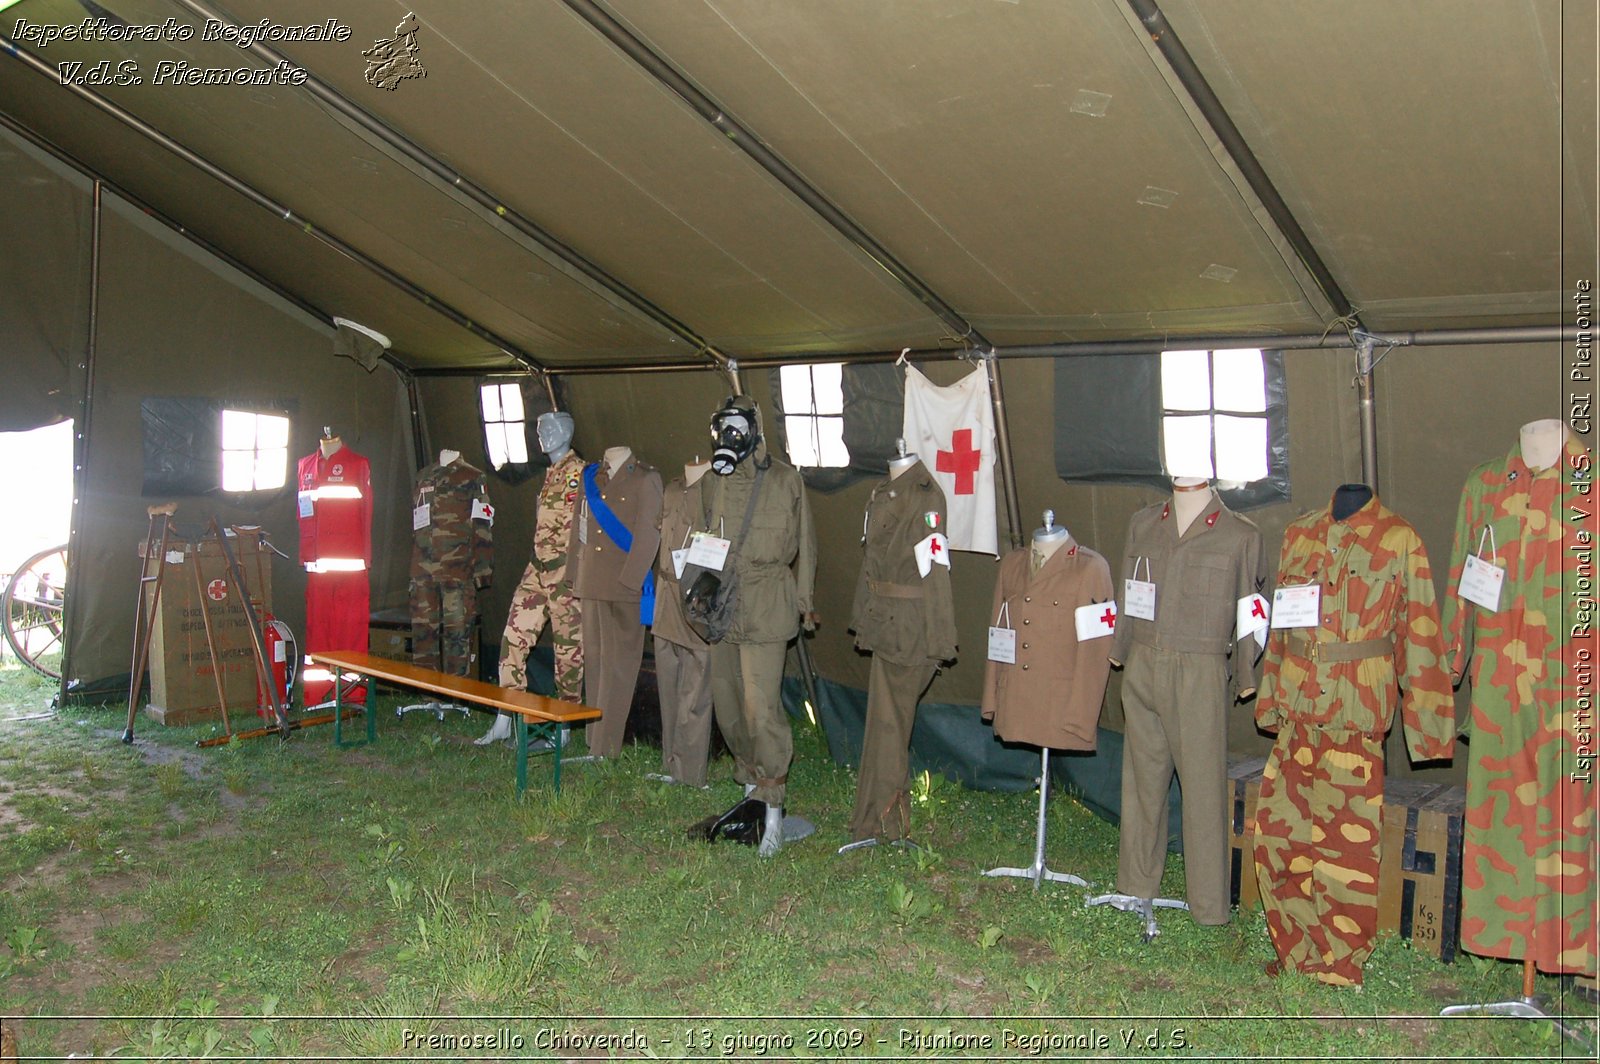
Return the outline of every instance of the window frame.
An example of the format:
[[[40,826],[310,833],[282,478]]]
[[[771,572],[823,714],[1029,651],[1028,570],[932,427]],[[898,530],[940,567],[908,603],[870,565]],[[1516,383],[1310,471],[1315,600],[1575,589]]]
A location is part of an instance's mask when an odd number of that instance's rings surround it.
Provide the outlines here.
[[[821,472],[848,469],[851,464],[851,454],[844,440],[845,411],[844,388],[844,362],[833,363],[797,363],[779,367],[777,373],[777,385],[780,395],[784,394],[784,375],[792,371],[804,371],[809,385],[809,408],[801,411],[790,410],[785,404],[778,416],[783,420],[783,448],[786,459],[798,470]],[[842,453],[838,462],[820,462],[814,465],[801,463],[794,456],[794,435],[790,429],[791,421],[805,421],[811,426],[811,439],[816,445],[815,450],[819,459],[829,457],[822,452],[834,441],[832,434],[825,437],[816,430],[821,421],[837,421],[839,426],[838,445]],[[840,400],[838,413],[819,411],[816,371],[820,368],[837,368],[840,375]]]
[[[1272,410],[1269,381],[1270,375],[1265,350],[1258,348],[1181,348],[1161,351],[1160,358],[1163,363],[1168,354],[1193,352],[1205,354],[1206,358],[1207,405],[1199,408],[1180,408],[1171,406],[1164,382],[1162,386],[1160,419],[1162,467],[1171,475],[1200,475],[1171,473],[1167,459],[1167,425],[1174,418],[1205,417],[1208,422],[1208,440],[1211,472],[1209,479],[1246,487],[1272,476]],[[1266,452],[1264,456],[1267,468],[1267,476],[1243,482],[1223,476],[1218,460],[1217,421],[1219,416],[1262,421],[1265,425]],[[1216,358],[1218,351],[1230,351],[1254,351],[1262,360],[1262,408],[1259,412],[1217,407]],[[1159,361],[1157,381],[1163,380],[1159,370],[1164,368]]]
[[[289,456],[293,427],[292,419],[285,413],[267,410],[251,409],[223,404],[218,408],[218,490],[229,496],[258,496],[283,490],[289,481]],[[247,488],[230,487],[227,482],[229,462],[227,455],[241,453],[252,454],[252,486]],[[231,414],[251,418],[253,444],[250,448],[228,446],[226,424]],[[282,462],[276,483],[263,486],[258,483],[263,452],[282,452]],[[261,447],[261,420],[267,418],[283,422],[283,445],[266,448]]]
[[[538,446],[536,426],[538,418],[544,413],[566,407],[552,403],[542,381],[533,373],[480,375],[474,379],[474,398],[483,466],[489,474],[504,482],[515,484],[529,480],[549,466],[549,459]],[[515,424],[507,421],[487,422],[484,409],[483,389],[491,385],[517,388],[523,408],[522,430],[528,459],[521,463],[508,461],[501,468],[495,469],[490,457],[489,426]],[[563,393],[558,381],[552,381],[559,404]]]

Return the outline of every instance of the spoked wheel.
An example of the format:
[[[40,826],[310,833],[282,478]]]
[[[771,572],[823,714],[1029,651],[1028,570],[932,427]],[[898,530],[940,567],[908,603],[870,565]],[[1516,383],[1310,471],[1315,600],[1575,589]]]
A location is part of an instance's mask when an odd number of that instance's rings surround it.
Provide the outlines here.
[[[60,657],[64,644],[64,598],[67,576],[67,547],[63,546],[42,551],[28,559],[11,578],[0,600],[0,613],[4,617],[4,638],[23,663],[36,672],[56,679],[60,678]]]

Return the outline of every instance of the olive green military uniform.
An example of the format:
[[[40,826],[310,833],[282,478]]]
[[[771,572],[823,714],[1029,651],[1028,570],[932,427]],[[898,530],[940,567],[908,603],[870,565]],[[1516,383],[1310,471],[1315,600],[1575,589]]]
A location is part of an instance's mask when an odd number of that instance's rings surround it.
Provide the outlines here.
[[[931,551],[948,552],[944,538],[946,501],[942,490],[920,460],[897,476],[875,485],[868,503],[864,539],[865,553],[856,588],[851,623],[858,649],[873,652],[866,724],[851,831],[853,840],[905,838],[909,830],[908,747],[919,696],[930,684],[939,663],[955,657],[956,635],[948,564],[931,557],[925,575],[916,558],[917,544],[936,534]]]
[[[418,473],[413,499],[413,548],[409,590],[412,627],[412,663],[456,675],[468,675],[473,655],[471,634],[478,614],[477,591],[488,586],[492,573],[492,514],[484,473],[459,458],[447,465],[431,464]]]
[[[1261,534],[1253,523],[1229,511],[1215,495],[1180,536],[1170,502],[1141,509],[1130,521],[1111,658],[1125,664],[1122,699],[1126,723],[1123,765],[1118,891],[1147,899],[1158,895],[1168,842],[1168,789],[1176,769],[1183,795],[1183,836],[1187,899],[1194,919],[1201,924],[1226,924],[1230,912],[1226,786],[1226,710],[1235,697],[1253,688],[1259,647],[1253,636],[1236,639],[1237,601],[1260,591],[1265,579]],[[1126,582],[1138,565],[1138,578],[1155,583],[1155,621],[1133,617],[1126,606]]]
[[[691,494],[682,478],[675,479],[664,488],[657,573],[656,613],[653,628],[655,661],[662,720],[662,772],[685,785],[705,786],[713,711],[710,686],[710,648],[687,624],[683,611],[681,588],[672,552],[687,550],[689,534],[697,522],[689,506]]]
[[[780,699],[786,644],[798,634],[801,614],[811,612],[816,562],[815,532],[802,478],[792,467],[769,454],[764,441],[728,475],[706,474],[691,490],[691,508],[701,516],[697,527],[733,539],[730,551],[739,582],[737,601],[728,635],[711,649],[711,686],[716,721],[734,756],[736,780],[755,787],[751,796],[770,805],[783,805],[793,748],[792,732]],[[767,466],[750,526],[742,541],[738,539],[759,464]]]

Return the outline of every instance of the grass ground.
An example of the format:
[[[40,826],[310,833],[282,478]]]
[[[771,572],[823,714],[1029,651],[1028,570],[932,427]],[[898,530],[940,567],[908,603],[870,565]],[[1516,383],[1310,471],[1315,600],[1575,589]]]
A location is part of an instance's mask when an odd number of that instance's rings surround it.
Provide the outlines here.
[[[983,868],[1031,861],[1035,798],[971,792],[937,778],[917,786],[913,827],[924,851],[873,850],[836,858],[853,798],[853,773],[828,761],[820,734],[798,725],[790,809],[817,822],[819,833],[764,861],[744,847],[688,842],[685,826],[737,799],[728,761],[715,763],[709,792],[647,782],[658,752],[634,746],[613,762],[568,768],[559,799],[550,792],[548,759],[534,764],[526,798],[515,800],[511,750],[473,746],[489,718],[394,717],[385,698],[375,747],[334,751],[327,727],[201,751],[192,744],[212,727],[165,729],[143,720],[134,746],[120,744],[121,710],[73,707],[50,719],[6,720],[47,710],[52,689],[11,665],[0,671],[0,1016],[17,1017],[25,1057],[400,1059],[658,1057],[1025,1056],[1047,1059],[1593,1059],[1546,1021],[1435,1018],[1443,1004],[1513,998],[1521,984],[1513,966],[1468,957],[1446,966],[1390,936],[1379,943],[1361,992],[1262,974],[1271,954],[1260,914],[1244,913],[1228,928],[1196,928],[1183,913],[1165,914],[1161,938],[1143,945],[1134,916],[1085,905],[1081,888],[982,878]],[[1104,885],[1115,877],[1116,830],[1064,797],[1050,807],[1050,864]],[[1182,896],[1181,861],[1172,859],[1167,891]],[[1560,982],[1542,978],[1541,992],[1562,995]]]

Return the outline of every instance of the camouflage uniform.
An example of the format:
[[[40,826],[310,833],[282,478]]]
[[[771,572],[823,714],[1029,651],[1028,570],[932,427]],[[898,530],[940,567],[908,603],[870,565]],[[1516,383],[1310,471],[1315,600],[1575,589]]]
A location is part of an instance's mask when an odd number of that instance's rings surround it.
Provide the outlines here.
[[[492,569],[492,516],[472,517],[475,505],[490,506],[484,473],[459,458],[447,465],[431,464],[418,473],[412,506],[429,506],[429,522],[414,531],[410,586],[413,664],[457,675],[467,675],[472,661],[471,633],[478,613],[477,591],[489,585]]]
[[[1452,671],[1458,680],[1471,665],[1470,753],[1463,846],[1461,944],[1473,953],[1509,959],[1532,958],[1540,971],[1593,974],[1596,969],[1595,791],[1592,772],[1581,766],[1580,747],[1592,749],[1593,715],[1580,722],[1576,643],[1589,633],[1574,613],[1571,595],[1583,575],[1592,580],[1593,537],[1580,523],[1594,511],[1588,481],[1570,475],[1588,469],[1588,458],[1577,442],[1569,442],[1556,466],[1534,473],[1522,460],[1520,444],[1506,457],[1481,466],[1468,478],[1459,509],[1444,616]],[[1492,532],[1495,563],[1506,572],[1495,612],[1459,597],[1457,591],[1467,555],[1477,553],[1485,527]]]
[[[1333,984],[1359,984],[1376,935],[1379,850],[1384,771],[1382,743],[1393,719],[1396,680],[1405,687],[1401,708],[1405,737],[1414,761],[1448,758],[1452,754],[1453,704],[1433,584],[1424,545],[1413,528],[1374,497],[1343,522],[1328,510],[1301,516],[1286,529],[1277,579],[1278,587],[1312,584],[1321,586],[1319,627],[1271,630],[1256,711],[1257,724],[1278,737],[1263,775],[1255,840],[1257,874],[1273,945],[1281,962]]]
[[[566,577],[568,546],[576,506],[582,492],[581,475],[584,462],[575,452],[571,452],[548,468],[537,501],[537,514],[532,555],[513,596],[501,644],[499,674],[500,686],[522,689],[527,687],[526,660],[548,621],[551,630],[555,661],[555,697],[581,703],[583,672],[580,605]]]

